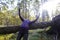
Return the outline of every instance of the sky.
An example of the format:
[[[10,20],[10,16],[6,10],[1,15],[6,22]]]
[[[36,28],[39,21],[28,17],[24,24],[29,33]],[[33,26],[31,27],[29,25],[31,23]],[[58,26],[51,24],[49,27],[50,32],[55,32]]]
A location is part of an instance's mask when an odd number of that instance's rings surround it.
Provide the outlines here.
[[[43,3],[42,2],[39,8],[39,12],[41,17],[42,15],[43,10],[47,10],[51,21],[53,17],[52,18],[52,13],[55,14],[55,12],[59,3],[60,3],[60,0],[49,0],[47,1]],[[32,10],[30,14],[32,14],[31,16],[35,15],[33,14],[31,13],[34,13]],[[32,4],[30,9],[34,9],[33,8]],[[38,0],[40,1],[42,0]]]
[[[48,0],[47,2],[43,3],[41,3],[39,10],[40,15],[41,15],[43,10],[47,10],[50,18],[52,19],[51,15],[52,17],[52,11],[54,14],[57,8],[59,2],[60,4],[60,0]],[[9,8],[8,10],[12,10],[17,6],[18,0],[14,0],[14,5],[8,4],[6,4],[10,7]],[[31,13],[35,13],[32,11],[30,12],[31,16],[35,15]],[[4,2],[9,1],[7,0],[0,0],[1,3],[1,1]],[[30,4],[31,8],[29,9],[32,9],[34,7],[31,5]],[[38,0],[40,1],[42,0]],[[11,1],[12,0],[10,0],[10,1]]]
[[[42,10],[47,10],[50,18],[52,19],[51,15],[52,17],[52,11],[54,14],[57,8],[59,2],[60,4],[60,0],[48,0],[48,2],[46,2],[42,4],[41,3],[40,9],[40,13],[42,13]]]

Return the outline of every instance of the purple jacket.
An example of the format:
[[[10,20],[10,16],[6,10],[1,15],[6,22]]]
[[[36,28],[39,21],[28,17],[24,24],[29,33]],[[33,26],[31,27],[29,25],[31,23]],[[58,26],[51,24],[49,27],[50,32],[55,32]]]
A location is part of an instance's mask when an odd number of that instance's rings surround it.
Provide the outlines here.
[[[24,20],[21,25],[21,29],[22,28],[26,30],[29,30],[29,25],[30,21],[28,20]]]

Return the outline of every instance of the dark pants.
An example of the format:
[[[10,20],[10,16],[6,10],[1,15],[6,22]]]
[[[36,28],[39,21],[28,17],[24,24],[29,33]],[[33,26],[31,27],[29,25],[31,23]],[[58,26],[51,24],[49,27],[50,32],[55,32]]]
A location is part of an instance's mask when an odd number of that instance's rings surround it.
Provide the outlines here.
[[[25,30],[23,31],[19,31],[17,38],[17,40],[21,40],[22,36],[23,38],[23,40],[28,40],[28,29],[27,31]]]

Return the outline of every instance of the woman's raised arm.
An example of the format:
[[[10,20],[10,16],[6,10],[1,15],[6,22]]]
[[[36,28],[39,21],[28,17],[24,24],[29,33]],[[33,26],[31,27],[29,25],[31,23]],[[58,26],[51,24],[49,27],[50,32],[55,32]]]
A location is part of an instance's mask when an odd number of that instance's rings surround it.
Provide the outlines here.
[[[18,4],[18,13],[19,17],[23,22],[24,20],[25,19],[21,16],[20,11],[20,4]]]
[[[31,24],[37,21],[40,15],[37,15],[35,20],[31,21],[30,24]]]

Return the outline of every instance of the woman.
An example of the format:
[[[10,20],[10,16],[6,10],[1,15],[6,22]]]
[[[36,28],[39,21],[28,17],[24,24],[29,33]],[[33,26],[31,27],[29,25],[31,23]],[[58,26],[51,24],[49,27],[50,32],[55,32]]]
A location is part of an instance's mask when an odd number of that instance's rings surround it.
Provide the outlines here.
[[[20,27],[21,29],[19,31],[17,38],[17,40],[21,40],[22,36],[23,38],[23,40],[28,40],[28,35],[29,25],[35,22],[36,22],[39,17],[40,16],[36,16],[36,19],[33,21],[28,20],[30,19],[25,19],[21,16],[20,11],[20,7],[18,7],[18,12],[20,20],[21,18],[22,23]]]

